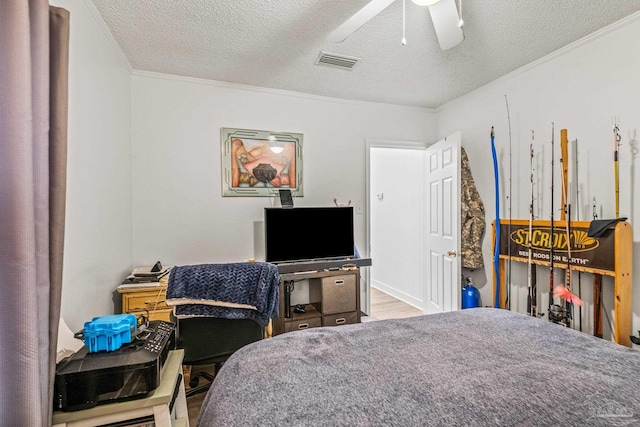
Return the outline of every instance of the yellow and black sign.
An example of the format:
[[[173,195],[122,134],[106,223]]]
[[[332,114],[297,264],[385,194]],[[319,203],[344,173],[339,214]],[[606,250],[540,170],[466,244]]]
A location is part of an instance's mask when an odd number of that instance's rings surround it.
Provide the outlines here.
[[[569,249],[571,254],[571,265],[607,270],[614,270],[614,234],[612,229],[600,237],[590,237],[588,233],[589,223],[581,222],[579,226],[572,226],[568,236],[564,221],[558,221],[552,230],[548,223],[543,226],[533,226],[530,233],[529,224],[514,223],[509,227],[508,223],[501,222],[500,255],[509,255],[509,244],[511,256],[528,258],[530,244],[533,259],[546,262],[550,261],[551,250],[553,246],[554,262],[565,264],[569,261],[568,257]]]

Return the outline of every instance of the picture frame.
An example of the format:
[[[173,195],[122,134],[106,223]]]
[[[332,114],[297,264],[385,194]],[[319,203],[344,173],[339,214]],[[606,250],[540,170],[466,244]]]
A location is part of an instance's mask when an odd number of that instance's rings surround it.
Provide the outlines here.
[[[303,196],[302,161],[303,134],[299,133],[231,128],[221,128],[222,170],[222,196],[227,197],[247,196],[262,197],[278,196],[280,189],[289,189],[293,197]]]

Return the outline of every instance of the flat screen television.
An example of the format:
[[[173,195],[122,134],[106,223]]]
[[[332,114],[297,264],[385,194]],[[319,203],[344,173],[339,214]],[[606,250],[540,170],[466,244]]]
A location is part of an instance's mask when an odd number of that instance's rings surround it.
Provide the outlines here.
[[[278,263],[353,258],[355,250],[354,241],[354,231],[353,208],[349,207],[304,207],[282,208],[265,208],[264,222],[265,236],[265,261],[273,263]]]

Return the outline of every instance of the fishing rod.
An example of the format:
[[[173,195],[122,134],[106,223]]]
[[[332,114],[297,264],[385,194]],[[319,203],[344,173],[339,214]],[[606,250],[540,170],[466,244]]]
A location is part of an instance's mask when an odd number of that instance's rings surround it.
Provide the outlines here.
[[[568,148],[567,129],[561,129],[560,134],[561,156],[560,160],[561,164],[561,181],[562,199],[561,218],[565,223],[565,236],[567,247],[567,266],[565,272],[565,286],[560,286],[552,290],[550,297],[560,297],[562,305],[551,304],[549,311],[550,320],[556,323],[569,327],[571,322],[571,307],[572,295],[570,289],[571,284],[570,269],[570,218],[567,218],[568,208],[568,193],[567,189],[568,185],[568,167],[567,154]],[[551,235],[553,236],[551,240],[555,240],[553,217],[553,206],[552,208]],[[552,150],[552,189],[553,187],[553,148]],[[551,273],[550,283],[553,283],[553,267]],[[551,246],[552,250],[555,245],[552,242]],[[551,255],[552,259],[554,255],[552,251]],[[554,265],[552,261],[550,265]]]
[[[613,332],[613,327],[612,323],[602,299],[602,280],[603,278],[601,274],[594,273],[594,285],[593,289],[594,295],[594,320],[593,335],[600,338],[603,338],[602,320],[602,313],[604,312],[611,331]],[[593,197],[592,212],[593,219],[594,221],[598,219],[596,199],[597,198]]]
[[[619,148],[621,144],[621,136],[619,133],[619,129],[618,118],[613,118],[612,123],[613,121],[614,151],[614,177],[615,199],[615,218],[618,219],[619,217],[619,175],[618,158]]]
[[[578,139],[576,138],[573,142],[573,150],[574,166],[574,170],[572,176],[575,188],[576,193],[575,194],[576,198],[575,201],[578,208],[576,214],[576,221],[580,221],[580,198],[579,171],[578,167],[579,163],[578,154]],[[579,314],[579,331],[582,332],[583,328],[582,306],[579,306],[578,310]],[[582,297],[581,286],[581,273],[582,272],[578,271],[578,296],[581,300]]]
[[[553,321],[554,316],[552,316],[552,309],[554,305],[553,293],[554,289],[554,216],[554,145],[554,135],[555,133],[554,124],[552,121],[551,154],[551,188],[550,195],[551,193],[550,214],[550,237],[549,241],[550,253],[549,266],[550,264],[549,289],[549,302],[548,306],[549,320]]]
[[[583,304],[582,300],[571,292],[571,243],[570,239],[571,231],[571,225],[569,220],[565,224],[567,236],[567,268],[566,273],[565,286],[559,286],[554,289],[554,296],[559,297],[564,303],[564,307],[555,304],[549,314],[553,317],[554,322],[570,328],[573,317],[573,309],[574,305],[582,306]],[[570,204],[567,204],[567,216],[571,218]]]
[[[571,262],[572,264],[572,245],[571,236],[573,235],[572,231],[571,216],[571,204],[568,202],[567,209],[567,258],[566,286],[569,291],[571,298],[568,302],[568,327],[571,327],[574,317],[574,311],[576,303],[574,303],[575,299],[573,294],[571,293],[573,288]],[[567,193],[569,192],[569,188],[567,188]],[[577,306],[581,307],[581,303]]]
[[[565,298],[565,310],[564,323],[566,327],[571,327],[571,325],[573,314],[573,300],[571,292],[571,223],[570,219],[571,215],[571,206],[568,202],[565,207],[566,215],[566,220],[565,224],[567,251],[567,266],[565,278],[565,288],[567,291],[568,298]],[[565,187],[564,192],[568,194],[568,189]]]
[[[564,317],[563,322],[566,327],[571,327],[573,305],[571,301],[571,269],[570,265],[571,257],[571,240],[570,209],[568,187],[568,142],[567,129],[561,129],[560,134],[562,177],[562,212],[561,219],[565,219],[565,227],[567,251],[567,266],[565,272],[565,288],[568,292],[569,298],[564,299]]]
[[[602,338],[603,337],[602,326],[602,315],[601,317],[602,309],[602,275],[595,273],[594,276],[594,322],[593,335],[597,337]],[[596,200],[594,196],[593,198],[592,211],[593,221],[596,221],[598,218]]]
[[[561,155],[560,159],[561,167],[561,213],[560,220],[562,221],[566,220],[566,210],[568,194],[567,195],[568,175],[568,163],[567,159],[568,155],[568,144],[567,129],[560,129],[560,143]]]
[[[509,311],[511,303],[511,269],[512,265],[511,244],[510,240],[511,236],[512,210],[512,152],[511,148],[512,146],[511,125],[508,101],[505,93],[505,101],[508,121],[509,141],[509,188],[508,192],[509,206],[509,213],[508,234],[509,238],[507,248],[508,261],[507,265],[506,292],[506,301],[505,308]]]
[[[535,268],[532,263],[532,236],[534,213],[534,181],[533,168],[534,152],[533,148],[534,132],[532,129],[531,136],[532,141],[530,145],[530,190],[531,194],[529,210],[530,210],[528,242],[528,285],[527,308],[527,314],[536,318],[537,302],[537,295],[534,283]]]
[[[500,308],[500,291],[501,281],[499,265],[500,243],[500,217],[499,212],[500,208],[499,185],[499,177],[496,148],[495,147],[494,128],[492,125],[490,134],[491,140],[491,147],[493,160],[495,187],[495,228],[494,259],[495,294],[494,308]]]

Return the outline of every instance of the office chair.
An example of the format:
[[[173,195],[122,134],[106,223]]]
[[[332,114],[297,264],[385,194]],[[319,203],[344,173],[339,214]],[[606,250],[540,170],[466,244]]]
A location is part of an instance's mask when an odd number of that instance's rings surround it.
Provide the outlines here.
[[[183,319],[176,319],[172,314],[171,319],[176,325],[176,348],[185,350],[183,364],[193,366],[214,364],[215,368],[213,376],[207,372],[198,372],[190,378],[189,384],[191,388],[185,393],[188,397],[208,390],[222,364],[236,351],[246,345],[262,339],[264,332],[264,328],[254,321],[249,319],[229,319],[209,317],[195,317]],[[200,377],[210,380],[207,384],[198,385]]]

